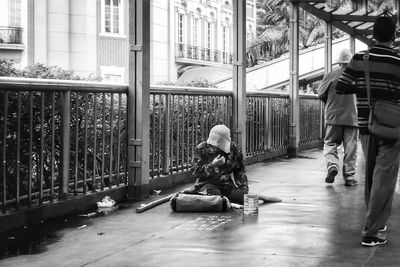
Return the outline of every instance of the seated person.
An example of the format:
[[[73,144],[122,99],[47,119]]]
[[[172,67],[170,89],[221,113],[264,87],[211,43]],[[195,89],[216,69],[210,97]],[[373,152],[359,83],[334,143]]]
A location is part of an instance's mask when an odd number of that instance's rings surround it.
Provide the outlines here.
[[[193,165],[193,173],[197,178],[193,191],[199,193],[209,195],[219,195],[226,196],[232,203],[243,204],[243,195],[248,193],[248,183],[243,161],[243,156],[238,149],[236,144],[231,141],[230,134],[230,130],[224,125],[216,125],[211,129],[207,141],[202,142],[196,147]]]

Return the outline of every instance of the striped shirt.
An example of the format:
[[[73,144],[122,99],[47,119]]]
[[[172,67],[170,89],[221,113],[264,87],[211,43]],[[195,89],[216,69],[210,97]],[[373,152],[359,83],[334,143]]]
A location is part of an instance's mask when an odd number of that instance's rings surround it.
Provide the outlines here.
[[[371,87],[371,101],[373,104],[376,99],[389,100],[395,102],[400,103],[400,58],[391,48],[384,46],[378,45],[369,50],[370,83]],[[335,91],[339,94],[356,94],[357,100],[358,124],[361,134],[369,134],[368,125],[369,110],[364,71],[365,65],[363,57],[366,52],[362,51],[355,54],[345,70],[339,78]]]

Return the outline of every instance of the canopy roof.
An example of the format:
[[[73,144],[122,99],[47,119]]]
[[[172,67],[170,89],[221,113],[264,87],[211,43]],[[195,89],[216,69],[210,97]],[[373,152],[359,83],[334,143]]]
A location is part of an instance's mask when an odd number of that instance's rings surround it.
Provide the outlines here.
[[[368,8],[363,8],[358,10],[354,10],[348,5],[341,5],[337,8],[333,8],[329,7],[329,1],[319,0],[310,1],[306,0],[289,0],[293,3],[298,3],[299,7],[321,19],[331,24],[335,27],[369,45],[373,45],[372,35],[373,25],[377,17],[385,14],[391,17],[398,23],[398,18],[397,16],[399,7],[398,0],[393,0],[391,5],[387,5],[383,8],[376,10],[371,10]],[[394,45],[394,49],[398,52],[400,51],[400,33],[398,29],[396,32],[396,37]],[[365,5],[367,5],[369,1],[364,1]]]

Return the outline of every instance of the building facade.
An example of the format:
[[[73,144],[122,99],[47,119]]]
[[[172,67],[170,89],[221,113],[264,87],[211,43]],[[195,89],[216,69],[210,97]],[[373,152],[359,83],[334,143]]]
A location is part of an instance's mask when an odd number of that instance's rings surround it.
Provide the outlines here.
[[[21,67],[40,63],[50,66],[55,65],[67,70],[72,70],[83,77],[92,74],[102,77],[105,82],[128,83],[129,43],[128,27],[129,23],[129,0],[0,0],[0,58],[13,60]],[[233,28],[232,17],[232,0],[151,0],[151,83],[166,81],[173,82],[187,69],[202,66],[213,66],[219,68],[231,68]],[[247,5],[247,32],[254,35],[256,28],[256,0],[248,0]]]

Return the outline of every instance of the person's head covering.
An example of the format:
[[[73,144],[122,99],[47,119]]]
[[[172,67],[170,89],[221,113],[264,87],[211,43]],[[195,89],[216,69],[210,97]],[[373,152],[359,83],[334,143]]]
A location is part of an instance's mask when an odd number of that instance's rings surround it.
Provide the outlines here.
[[[346,64],[349,63],[352,57],[352,56],[351,52],[347,49],[342,49],[339,54],[338,63]]]
[[[380,17],[378,17],[375,22],[373,28],[373,38],[380,42],[386,42],[391,41],[394,39],[396,27],[393,21],[390,17],[384,16]]]
[[[226,153],[230,153],[231,140],[230,135],[230,130],[224,125],[215,125],[210,131],[209,136],[206,143],[214,146],[217,147]]]

